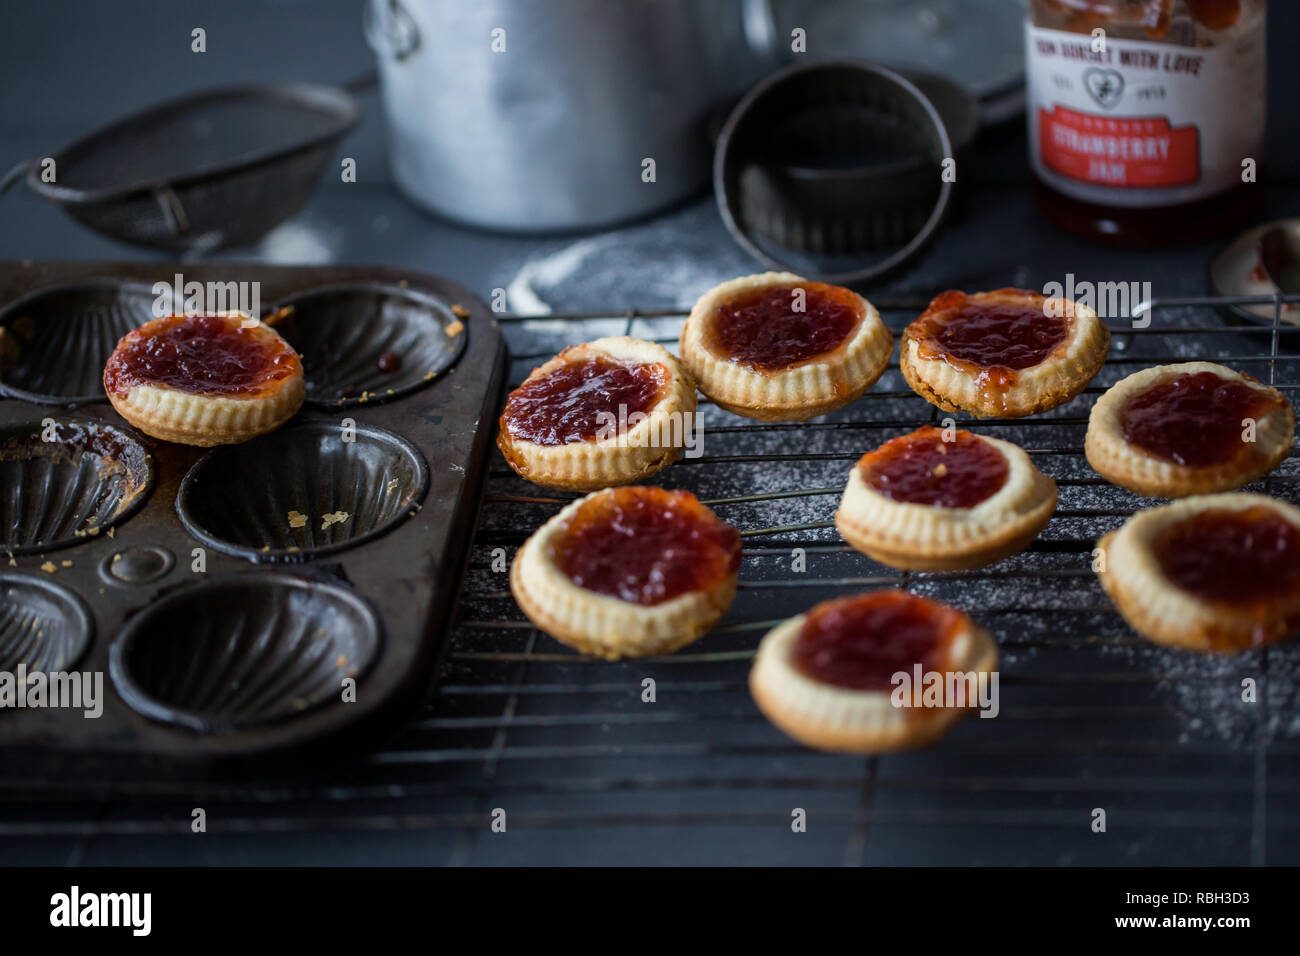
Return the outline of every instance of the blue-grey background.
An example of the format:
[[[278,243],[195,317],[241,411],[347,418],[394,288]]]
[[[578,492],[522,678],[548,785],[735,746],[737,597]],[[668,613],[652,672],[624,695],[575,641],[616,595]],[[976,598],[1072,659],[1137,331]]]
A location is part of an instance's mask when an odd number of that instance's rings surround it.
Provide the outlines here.
[[[106,121],[161,99],[220,84],[302,81],[340,84],[374,66],[362,33],[360,0],[235,0],[208,2],[55,0],[7,5],[0,41],[0,165],[48,153]],[[571,246],[572,239],[507,238],[445,224],[404,202],[392,186],[385,161],[385,128],[376,92],[365,95],[366,117],[340,150],[358,161],[358,182],[347,184],[328,174],[302,214],[257,249],[233,251],[228,256],[294,262],[378,263],[418,268],[453,276],[484,295],[510,284],[527,262]],[[1157,295],[1202,292],[1202,263],[1211,246],[1167,251],[1107,251],[1065,236],[1035,214],[1023,187],[1028,175],[1022,126],[1017,121],[984,134],[972,162],[961,170],[971,209],[942,238],[925,262],[892,285],[922,292],[979,280],[980,274],[1037,285],[1068,271],[1157,280]],[[611,283],[599,248],[585,273],[546,301],[561,308],[687,305],[713,275],[729,275],[748,261],[730,241],[707,197],[667,220],[626,230],[616,283]],[[1292,101],[1300,73],[1287,43],[1300,27],[1294,3],[1274,3],[1270,31],[1271,109],[1267,176],[1272,188],[1269,212],[1296,213],[1300,197],[1293,188],[1300,170],[1300,131]],[[0,200],[0,258],[148,258],[153,254],[122,246],[86,231],[19,186]],[[190,31],[200,25],[208,32],[206,54],[190,53]]]

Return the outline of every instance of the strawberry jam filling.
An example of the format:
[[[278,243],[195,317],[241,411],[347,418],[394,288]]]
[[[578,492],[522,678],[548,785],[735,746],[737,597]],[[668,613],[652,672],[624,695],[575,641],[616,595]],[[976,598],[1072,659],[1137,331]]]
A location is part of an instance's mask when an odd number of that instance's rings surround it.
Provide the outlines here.
[[[807,614],[792,648],[791,664],[803,675],[816,681],[858,691],[891,691],[893,675],[902,672],[911,673],[917,663],[926,671],[944,670],[952,640],[965,626],[967,619],[963,613],[939,603],[898,590],[883,590],[829,601],[816,606]]]
[[[631,421],[631,416],[646,414],[662,399],[667,389],[669,375],[666,367],[658,363],[623,363],[598,356],[564,364],[549,374],[524,383],[510,394],[500,425],[514,438],[546,446],[557,446],[620,434]]]
[[[1005,484],[1009,470],[1005,456],[999,449],[965,430],[955,430],[951,441],[945,441],[943,429],[927,426],[909,434],[893,439],[863,457],[857,465],[864,482],[891,500],[948,508],[971,508],[995,494]]]
[[[1243,440],[1246,419],[1256,420],[1281,406],[1279,400],[1272,394],[1237,381],[1225,379],[1210,370],[1191,374],[1180,374],[1155,384],[1133,397],[1122,412],[1122,428],[1126,440],[1157,456],[1184,466],[1199,467],[1230,463],[1252,446]]]
[[[689,492],[664,490],[656,487],[633,486],[615,489],[586,500],[575,512],[553,546],[552,556],[559,570],[577,586],[639,605],[654,606],[690,592],[712,590],[738,571],[741,554],[740,536],[736,529],[718,519]]]
[[[990,295],[1002,297],[1023,297],[1022,301],[979,300],[959,291],[945,292],[933,300],[925,313],[908,327],[907,337],[917,342],[924,357],[940,359],[977,377],[981,383],[1004,389],[1014,386],[1020,371],[1041,364],[1064,342],[1069,332],[1069,317],[1048,314],[1037,296],[1020,290],[1005,290]]]
[[[1300,529],[1273,510],[1261,505],[1240,510],[1210,509],[1180,521],[1163,532],[1154,543],[1155,556],[1164,575],[1178,587],[1207,600],[1241,606],[1263,605],[1300,596]]]
[[[153,320],[126,335],[109,358],[104,375],[105,388],[114,395],[124,395],[137,385],[156,385],[197,394],[228,396],[259,394],[274,384],[301,372],[300,360],[292,348],[273,330],[260,324],[243,327],[243,318],[237,315],[174,315]]]
[[[744,292],[725,301],[716,308],[706,328],[706,343],[710,351],[759,370],[779,371],[832,351],[849,338],[861,319],[862,305],[860,298],[848,289],[816,282],[804,282],[771,286]]]

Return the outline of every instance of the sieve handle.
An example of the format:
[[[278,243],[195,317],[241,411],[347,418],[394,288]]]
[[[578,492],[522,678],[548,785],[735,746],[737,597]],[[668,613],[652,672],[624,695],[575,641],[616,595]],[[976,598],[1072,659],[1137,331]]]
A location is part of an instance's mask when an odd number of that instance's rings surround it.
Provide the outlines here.
[[[35,166],[36,160],[24,160],[13,167],[0,178],[0,195],[6,191],[16,182],[26,174]]]

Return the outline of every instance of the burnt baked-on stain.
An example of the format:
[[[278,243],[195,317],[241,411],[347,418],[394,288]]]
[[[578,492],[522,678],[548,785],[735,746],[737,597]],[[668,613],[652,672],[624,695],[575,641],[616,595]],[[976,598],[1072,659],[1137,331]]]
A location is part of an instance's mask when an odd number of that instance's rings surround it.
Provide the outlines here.
[[[43,552],[76,544],[120,524],[139,508],[154,482],[154,462],[150,453],[140,441],[124,429],[88,419],[62,418],[0,426],[0,488],[7,490],[0,498],[0,551],[11,556]]]
[[[360,679],[376,655],[383,638],[378,618],[368,604],[346,587],[280,573],[261,572],[231,575],[182,587],[131,617],[110,650],[110,676],[119,693],[134,710],[156,720],[208,732],[277,722],[322,705],[342,706],[345,679]]]

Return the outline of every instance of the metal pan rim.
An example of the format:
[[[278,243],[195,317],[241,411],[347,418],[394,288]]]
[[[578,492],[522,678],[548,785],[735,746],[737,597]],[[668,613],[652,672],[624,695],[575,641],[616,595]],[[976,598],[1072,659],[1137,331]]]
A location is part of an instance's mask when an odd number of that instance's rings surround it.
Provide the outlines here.
[[[172,177],[165,177],[94,188],[71,187],[42,181],[38,165],[32,165],[27,177],[29,188],[42,197],[67,206],[88,205],[134,198],[149,198],[162,189],[184,187],[225,176],[239,170],[255,169],[298,154],[308,152],[339,138],[353,128],[360,119],[361,107],[356,97],[342,89],[319,84],[293,83],[230,86],[172,98],[119,118],[61,147],[51,155],[56,159],[82,149],[130,124],[143,122],[181,107],[247,96],[302,102],[314,97],[319,100],[334,99],[338,114],[324,130],[304,140],[279,148],[250,153],[246,156]]]

